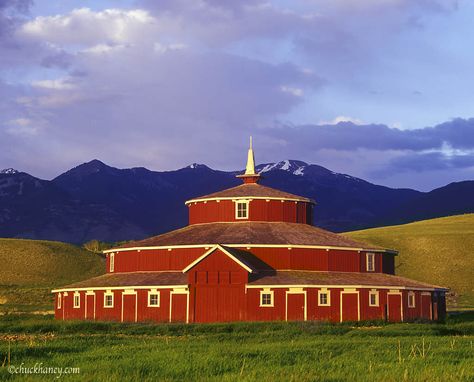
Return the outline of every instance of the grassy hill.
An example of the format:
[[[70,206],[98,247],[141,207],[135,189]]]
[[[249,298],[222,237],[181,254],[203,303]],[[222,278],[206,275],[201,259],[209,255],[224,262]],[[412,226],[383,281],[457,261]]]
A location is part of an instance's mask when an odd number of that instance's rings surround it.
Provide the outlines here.
[[[448,307],[453,308],[474,307],[474,214],[466,214],[448,217],[426,220],[404,225],[385,227],[351,232],[344,234],[357,240],[398,250],[399,254],[396,259],[396,273],[403,276],[451,288],[451,292],[448,296]]]
[[[101,274],[105,271],[104,261],[103,257],[73,245],[59,242],[16,239],[0,239],[0,311],[19,311],[52,310],[52,296],[50,292],[51,288],[67,284]]]

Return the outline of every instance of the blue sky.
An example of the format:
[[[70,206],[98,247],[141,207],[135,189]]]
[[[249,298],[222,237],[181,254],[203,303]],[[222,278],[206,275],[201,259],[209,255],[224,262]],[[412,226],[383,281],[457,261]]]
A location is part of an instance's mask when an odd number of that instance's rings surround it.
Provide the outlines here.
[[[0,167],[14,167],[48,179],[71,167],[96,157],[116,167],[144,166],[157,170],[170,170],[198,161],[220,169],[242,168],[249,134],[254,136],[257,162],[273,162],[288,158],[304,160],[385,185],[428,190],[450,182],[474,178],[474,123],[472,105],[474,54],[468,37],[474,34],[474,3],[466,0],[313,0],[275,1],[245,0],[239,2],[222,0],[54,1],[4,0],[0,4]]]

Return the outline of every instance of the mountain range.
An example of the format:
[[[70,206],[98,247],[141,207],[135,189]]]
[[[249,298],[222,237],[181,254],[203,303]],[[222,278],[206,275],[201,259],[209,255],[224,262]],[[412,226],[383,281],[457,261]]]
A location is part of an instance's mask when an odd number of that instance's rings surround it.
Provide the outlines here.
[[[201,164],[194,164],[178,170],[161,172],[151,171],[145,168],[118,169],[107,165],[97,159],[76,167],[51,180],[43,180],[26,173],[10,169],[0,171],[0,237],[10,237],[55,240],[73,243],[81,243],[94,239],[111,242],[144,238],[187,225],[187,208],[184,204],[185,200],[240,184],[240,180],[234,176],[242,171],[218,171]],[[422,192],[410,189],[395,189],[370,183],[362,179],[334,172],[320,166],[295,160],[286,160],[281,162],[260,164],[256,169],[262,174],[261,184],[314,199],[316,203],[314,218],[315,225],[337,232],[403,223],[435,217],[474,212],[474,181],[456,182],[429,192]]]

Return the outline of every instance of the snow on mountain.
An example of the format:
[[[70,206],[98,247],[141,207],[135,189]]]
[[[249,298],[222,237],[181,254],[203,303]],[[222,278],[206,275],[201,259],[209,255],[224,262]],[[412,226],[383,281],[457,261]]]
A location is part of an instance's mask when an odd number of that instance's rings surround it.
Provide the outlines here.
[[[275,163],[271,163],[257,166],[257,170],[260,174],[263,173],[274,170],[278,170],[287,171],[300,176],[304,175],[304,171],[308,164],[304,162],[295,160],[285,160]]]
[[[16,174],[20,172],[12,168],[5,168],[7,169],[0,170],[0,174]]]

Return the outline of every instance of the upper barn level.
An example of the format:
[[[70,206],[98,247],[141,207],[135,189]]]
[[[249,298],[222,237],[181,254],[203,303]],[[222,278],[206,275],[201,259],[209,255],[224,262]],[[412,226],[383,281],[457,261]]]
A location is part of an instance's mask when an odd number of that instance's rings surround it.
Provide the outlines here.
[[[245,174],[237,176],[243,180],[242,185],[189,200],[185,202],[189,209],[189,226],[137,242],[132,242],[108,251],[108,272],[119,272],[180,271],[210,248],[217,244],[250,252],[260,260],[265,269],[350,272],[368,272],[394,274],[394,257],[398,252],[374,246],[367,245],[319,228],[312,225],[314,200],[257,184],[261,176],[255,172],[253,149],[250,144]]]
[[[256,221],[279,222],[313,224],[313,209],[315,202],[310,199],[257,184],[261,176],[255,172],[254,157],[251,140],[245,174],[237,176],[243,180],[242,185],[186,201],[185,203],[189,208],[189,224],[194,224],[216,222],[235,222]]]

